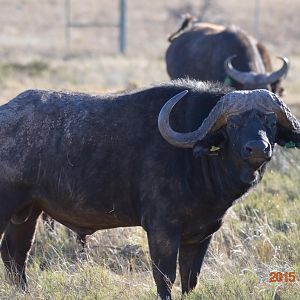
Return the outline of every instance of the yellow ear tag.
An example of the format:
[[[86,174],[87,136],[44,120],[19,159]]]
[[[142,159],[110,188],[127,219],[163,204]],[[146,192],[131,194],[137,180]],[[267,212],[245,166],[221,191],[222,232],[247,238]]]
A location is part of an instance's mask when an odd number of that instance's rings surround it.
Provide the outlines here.
[[[220,150],[220,147],[219,147],[212,145],[210,149],[210,152],[214,152]]]

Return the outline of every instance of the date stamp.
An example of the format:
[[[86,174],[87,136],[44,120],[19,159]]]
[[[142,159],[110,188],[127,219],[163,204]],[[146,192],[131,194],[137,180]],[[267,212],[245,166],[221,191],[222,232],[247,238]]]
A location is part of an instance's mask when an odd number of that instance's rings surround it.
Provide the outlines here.
[[[263,274],[261,272],[261,276],[257,286],[258,289],[267,290],[273,290],[274,292],[274,288],[279,291],[284,291],[288,290],[295,289],[300,291],[300,278],[298,277],[298,273],[292,270],[283,271],[279,271],[275,270],[274,271],[270,271]]]
[[[273,271],[269,273],[269,281],[270,283],[274,282],[281,283],[291,283],[296,281],[296,276],[295,272],[279,272]]]

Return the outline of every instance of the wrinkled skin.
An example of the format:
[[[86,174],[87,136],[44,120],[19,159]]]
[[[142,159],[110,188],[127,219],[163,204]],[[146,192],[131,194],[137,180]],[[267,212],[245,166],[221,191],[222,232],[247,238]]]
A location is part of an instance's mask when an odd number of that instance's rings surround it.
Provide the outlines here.
[[[179,131],[188,132],[198,127],[223,95],[231,91],[221,86],[190,81],[179,81],[134,92],[104,96],[92,96],[74,93],[60,93],[34,90],[25,92],[0,108],[0,199],[1,207],[0,214],[1,256],[8,271],[17,282],[26,287],[25,271],[27,254],[31,246],[38,217],[43,211],[60,223],[81,234],[91,234],[97,230],[125,226],[142,226],[147,233],[151,258],[153,262],[153,274],[160,299],[170,299],[172,286],[176,275],[176,263],[178,254],[182,288],[184,294],[195,287],[204,257],[213,233],[219,229],[227,209],[262,178],[266,163],[270,160],[274,144],[278,139],[282,145],[291,139],[299,143],[299,134],[288,130],[278,130],[275,116],[252,110],[228,119],[227,125],[198,142],[192,149],[180,149],[170,145],[161,136],[157,127],[157,119],[160,109],[167,100],[184,89],[189,90],[188,96],[173,109],[171,116],[171,126]],[[221,148],[215,152],[209,151],[213,145]],[[268,147],[262,146],[264,141]]]
[[[244,72],[252,72],[264,74],[274,71],[272,65],[269,52],[263,43],[258,42],[252,37],[237,27],[233,27],[227,28],[213,24],[199,23],[195,23],[192,27],[173,39],[166,52],[166,63],[167,71],[171,79],[184,78],[186,77],[204,81],[219,81],[240,90],[249,90],[262,88],[267,89],[281,96],[284,90],[281,84],[282,78],[269,85],[262,85],[258,83],[251,85],[242,84],[228,77],[224,68],[224,63],[227,58],[236,55],[236,58],[232,60],[232,64],[235,69]]]

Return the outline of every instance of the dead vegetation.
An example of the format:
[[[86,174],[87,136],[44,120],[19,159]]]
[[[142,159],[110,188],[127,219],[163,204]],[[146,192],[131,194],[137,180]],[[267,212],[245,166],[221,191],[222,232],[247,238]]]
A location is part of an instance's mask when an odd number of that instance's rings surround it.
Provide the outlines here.
[[[0,102],[4,103],[27,88],[68,89],[93,93],[130,88],[168,80],[164,63],[164,53],[168,45],[166,36],[180,25],[180,14],[188,12],[199,17],[202,21],[229,24],[235,23],[255,35],[254,16],[254,1],[219,0],[205,1],[186,0],[162,1],[157,0],[149,1],[128,0],[128,55],[124,57],[116,54],[117,31],[108,29],[84,29],[72,31],[71,52],[66,54],[64,35],[64,1],[54,0],[40,1],[30,0],[26,1],[13,0],[0,2],[1,13],[0,20],[1,31],[0,36]],[[275,161],[260,186],[230,211],[221,230],[215,235],[205,262],[198,287],[187,299],[276,299],[275,294],[282,299],[297,299],[300,293],[299,281],[293,284],[268,283],[269,272],[273,270],[284,272],[295,271],[299,280],[300,272],[300,220],[299,215],[300,207],[299,188],[300,170],[296,167],[300,156],[294,150],[292,154],[277,153]],[[0,299],[155,299],[155,288],[151,272],[145,233],[140,228],[126,228],[103,231],[90,238],[88,252],[82,256],[74,235],[59,224],[54,233],[48,233],[41,224],[29,261],[30,294],[22,293],[9,284],[5,278],[2,262],[0,266]],[[289,55],[291,62],[291,68],[286,83],[286,101],[290,103],[294,113],[300,116],[299,98],[300,90],[300,53],[298,45],[300,34],[299,1],[263,0],[261,6],[260,36],[272,50],[274,62],[276,55]],[[73,0],[72,18],[79,20],[96,20],[109,21],[117,19],[117,1]],[[180,300],[179,277],[174,289],[175,298]]]

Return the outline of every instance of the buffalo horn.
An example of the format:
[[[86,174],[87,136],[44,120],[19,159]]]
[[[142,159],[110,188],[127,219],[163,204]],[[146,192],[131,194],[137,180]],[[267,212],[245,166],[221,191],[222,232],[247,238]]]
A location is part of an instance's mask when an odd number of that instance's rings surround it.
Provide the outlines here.
[[[161,134],[166,141],[175,147],[184,148],[191,148],[198,141],[202,140],[207,134],[215,131],[225,125],[229,116],[242,113],[253,109],[261,111],[264,113],[272,112],[276,114],[277,122],[282,126],[300,133],[300,124],[296,118],[282,100],[272,93],[263,89],[257,89],[259,90],[245,91],[234,91],[223,96],[218,102],[204,121],[199,128],[194,131],[187,133],[180,133],[173,130],[170,126],[169,116],[175,104],[184,96],[189,92],[186,90],[181,92],[167,101],[160,111],[158,119],[158,127]]]
[[[232,65],[232,59],[237,56],[235,55],[234,55],[227,58],[224,63],[224,67],[227,74],[229,76],[236,81],[244,85],[254,86],[257,85],[267,85],[275,82],[287,74],[289,66],[289,63],[287,58],[279,57],[278,58],[282,60],[283,64],[282,67],[278,70],[274,72],[265,74],[260,74],[253,72],[242,72],[235,69]]]

